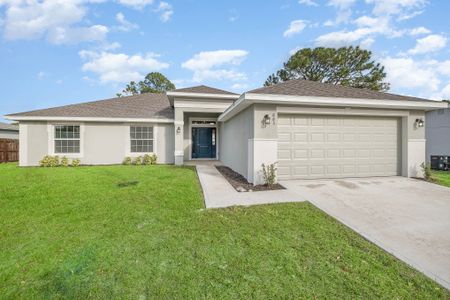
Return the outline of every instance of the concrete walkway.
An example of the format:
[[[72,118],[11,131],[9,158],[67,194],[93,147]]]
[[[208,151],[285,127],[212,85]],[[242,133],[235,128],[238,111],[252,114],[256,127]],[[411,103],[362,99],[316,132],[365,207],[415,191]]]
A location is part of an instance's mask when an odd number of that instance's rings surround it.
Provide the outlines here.
[[[262,204],[292,202],[300,202],[305,200],[301,196],[288,190],[258,191],[260,192],[237,192],[231,185],[219,172],[212,164],[199,164],[196,166],[198,175],[204,194],[206,208],[221,208],[233,206],[246,206]]]

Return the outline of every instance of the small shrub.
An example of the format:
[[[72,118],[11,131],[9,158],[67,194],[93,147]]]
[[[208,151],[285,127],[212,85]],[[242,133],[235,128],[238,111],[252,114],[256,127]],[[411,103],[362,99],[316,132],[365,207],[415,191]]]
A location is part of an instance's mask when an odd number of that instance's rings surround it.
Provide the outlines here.
[[[276,167],[276,163],[275,163],[267,165],[263,164],[262,165],[262,172],[264,183],[270,188],[272,188],[276,183],[276,172],[277,168]]]
[[[131,157],[125,157],[122,163],[124,165],[130,165],[132,164],[132,160]]]
[[[143,157],[139,156],[135,158],[133,162],[134,165],[142,165],[142,158]]]
[[[153,165],[157,163],[157,156],[156,154],[152,154],[151,156],[150,154],[150,164]]]
[[[59,156],[55,156],[51,157],[49,164],[51,164],[48,166],[52,167],[56,167],[60,165],[60,161]]]
[[[143,158],[143,164],[146,165],[152,165],[156,164],[157,158],[158,157],[154,154],[145,154]]]
[[[143,157],[143,159],[142,164],[145,165],[150,165],[151,163],[151,156],[149,154],[145,154]]]
[[[60,164],[62,167],[68,167],[69,163],[69,159],[65,156],[61,159]]]
[[[427,164],[424,162],[420,165],[422,170],[424,179],[428,181],[435,181],[435,179],[432,173],[431,166],[430,164]]]
[[[39,165],[42,167],[49,167],[50,165],[49,163],[51,159],[51,156],[50,155],[46,155],[39,161]]]
[[[71,166],[73,167],[77,167],[80,166],[81,162],[80,159],[73,159],[72,162]]]
[[[39,162],[39,165],[42,167],[56,167],[60,165],[60,161],[58,156],[45,155]]]

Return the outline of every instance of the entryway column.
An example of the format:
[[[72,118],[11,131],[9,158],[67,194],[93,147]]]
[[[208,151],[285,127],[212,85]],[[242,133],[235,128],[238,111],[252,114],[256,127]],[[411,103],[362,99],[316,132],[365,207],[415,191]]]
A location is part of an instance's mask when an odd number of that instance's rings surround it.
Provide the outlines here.
[[[174,153],[175,161],[175,165],[183,165],[184,161],[184,148],[183,150],[184,144],[184,114],[183,110],[179,108],[175,108],[175,120],[174,124],[175,136],[175,149]]]

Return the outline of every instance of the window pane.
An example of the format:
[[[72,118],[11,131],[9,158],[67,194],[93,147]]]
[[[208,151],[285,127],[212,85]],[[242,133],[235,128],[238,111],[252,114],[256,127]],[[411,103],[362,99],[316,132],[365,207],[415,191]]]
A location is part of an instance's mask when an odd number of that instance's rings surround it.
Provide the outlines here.
[[[153,126],[130,126],[130,147],[132,153],[140,153],[153,152]]]

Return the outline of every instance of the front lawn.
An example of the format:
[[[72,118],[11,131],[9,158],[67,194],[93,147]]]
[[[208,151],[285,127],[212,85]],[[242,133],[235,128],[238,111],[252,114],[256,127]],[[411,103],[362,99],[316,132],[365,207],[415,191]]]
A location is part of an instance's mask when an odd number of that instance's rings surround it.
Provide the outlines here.
[[[436,180],[436,184],[437,183],[444,186],[450,187],[450,172],[448,171],[433,171],[433,176]]]
[[[383,251],[307,203],[284,204],[204,211],[201,192],[194,169],[169,166],[114,166],[46,169],[40,168],[19,168],[14,164],[2,164],[0,170],[0,298],[40,299],[45,298],[93,298],[100,299],[123,298],[137,299],[260,298],[367,298],[425,299],[434,298],[450,298],[449,292],[421,274]]]

